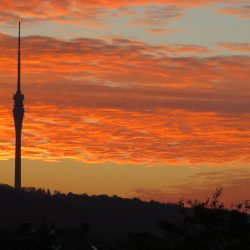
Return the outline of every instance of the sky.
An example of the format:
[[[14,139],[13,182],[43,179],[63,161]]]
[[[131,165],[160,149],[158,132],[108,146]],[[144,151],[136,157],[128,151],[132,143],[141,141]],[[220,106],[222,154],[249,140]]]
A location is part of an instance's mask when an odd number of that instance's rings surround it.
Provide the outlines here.
[[[228,204],[240,202],[250,198],[250,8],[250,0],[119,0],[22,0],[1,0],[0,7],[0,183],[14,184],[14,160],[15,138],[12,111],[17,79],[17,47],[18,21],[21,21],[22,47],[22,90],[25,96],[25,116],[23,126],[23,147],[22,186],[42,187],[67,192],[115,195],[167,202],[176,202],[181,199],[201,199],[213,193],[218,187],[223,187],[223,200]]]

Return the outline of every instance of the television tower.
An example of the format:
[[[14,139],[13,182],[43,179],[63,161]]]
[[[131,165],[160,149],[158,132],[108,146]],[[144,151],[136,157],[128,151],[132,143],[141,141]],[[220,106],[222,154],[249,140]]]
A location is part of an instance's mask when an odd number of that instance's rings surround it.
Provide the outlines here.
[[[21,138],[22,126],[24,115],[24,106],[23,104],[24,96],[21,91],[21,63],[20,42],[20,23],[19,21],[18,51],[18,71],[17,86],[17,90],[13,97],[14,103],[13,114],[15,126],[16,138],[15,159],[15,189],[20,191],[21,187]]]

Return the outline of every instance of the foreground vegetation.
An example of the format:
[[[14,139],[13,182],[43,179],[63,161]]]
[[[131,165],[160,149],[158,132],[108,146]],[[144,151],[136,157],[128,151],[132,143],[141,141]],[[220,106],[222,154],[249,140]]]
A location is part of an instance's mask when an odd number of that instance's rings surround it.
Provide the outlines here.
[[[250,250],[250,224],[248,210],[249,212],[250,207],[248,202],[243,203],[233,206],[229,209],[226,209],[219,199],[221,197],[222,189],[217,189],[212,198],[208,198],[204,201],[194,200],[189,200],[185,208],[183,200],[179,204],[179,209],[182,216],[182,222],[178,224],[167,221],[160,221],[158,224],[163,231],[165,236],[161,237],[148,233],[143,233],[130,235],[130,240],[124,245],[124,249],[133,250],[186,250]]]
[[[89,196],[85,194],[80,195],[71,193],[65,194],[58,192],[51,193],[49,190],[30,188],[26,188],[18,192],[6,185],[0,185],[0,227],[3,229],[11,225],[17,228],[22,222],[29,221],[38,228],[45,225],[49,227],[52,223],[57,228],[74,228],[84,223],[88,225],[90,229],[90,234],[96,239],[102,239],[103,243],[101,249],[134,250],[231,250],[249,250],[250,242],[250,226],[249,213],[250,207],[248,202],[243,203],[233,206],[229,209],[224,207],[223,203],[220,200],[223,189],[217,189],[213,196],[203,201],[197,200],[190,200],[185,203],[181,201],[177,204],[162,204],[158,202],[144,202],[136,198],[132,199],[124,199],[116,196],[110,197],[105,195],[95,196]]]

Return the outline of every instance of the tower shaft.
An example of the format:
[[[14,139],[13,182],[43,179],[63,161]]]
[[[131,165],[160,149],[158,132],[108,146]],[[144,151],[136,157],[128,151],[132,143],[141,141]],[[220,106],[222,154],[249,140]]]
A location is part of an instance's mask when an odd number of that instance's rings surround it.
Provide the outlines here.
[[[24,99],[24,96],[21,91],[21,71],[20,40],[20,21],[19,24],[19,28],[18,49],[18,73],[17,86],[17,90],[13,97],[14,102],[13,115],[14,119],[16,136],[15,161],[15,189],[20,191],[21,187],[21,140],[22,126],[24,115],[24,107],[23,103]]]
[[[21,130],[16,130],[16,141],[15,158],[15,189],[20,190],[21,188]]]

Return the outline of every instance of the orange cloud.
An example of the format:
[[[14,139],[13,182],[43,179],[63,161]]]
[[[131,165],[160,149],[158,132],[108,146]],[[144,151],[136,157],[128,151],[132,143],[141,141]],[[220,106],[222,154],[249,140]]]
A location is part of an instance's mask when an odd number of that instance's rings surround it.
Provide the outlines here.
[[[219,45],[223,48],[233,51],[240,52],[250,52],[250,43],[220,43]]]
[[[73,159],[88,162],[106,162],[129,163],[196,165],[204,164],[217,165],[239,161],[243,163],[249,162],[249,147],[248,129],[242,130],[242,127],[248,128],[250,124],[250,115],[232,116],[224,117],[218,114],[209,112],[195,112],[180,110],[162,109],[131,111],[121,110],[121,109],[66,107],[44,105],[35,105],[29,106],[26,102],[26,113],[23,134],[23,154],[25,158],[34,159],[41,159],[50,161],[62,159]],[[13,121],[10,112],[5,111],[5,122],[0,128],[3,136],[0,143],[1,151],[1,159],[9,159],[13,154],[13,142],[14,134]],[[245,120],[242,125],[241,120]]]
[[[221,200],[227,207],[231,207],[231,205],[235,205],[238,203],[243,202],[249,199],[249,194],[244,191],[249,189],[250,173],[249,169],[244,167],[238,168],[229,167],[231,168],[223,169],[217,168],[208,172],[202,172],[191,175],[183,181],[179,181],[174,185],[168,185],[160,189],[146,188],[142,188],[142,187],[131,190],[131,196],[135,196],[148,201],[152,200],[152,199],[164,202],[177,202],[182,198],[185,202],[189,199],[193,199],[206,200],[207,196],[211,197],[215,191],[216,188],[222,187],[223,189]]]
[[[168,29],[152,29],[148,30],[149,33],[156,34],[163,34],[168,33],[177,32],[180,30]]]
[[[154,1],[150,0],[105,0],[107,1],[99,0],[94,1],[90,0],[78,0],[74,1],[70,0],[53,0],[40,1],[36,0],[26,1],[2,0],[0,7],[0,21],[9,24],[16,24],[18,20],[22,20],[24,22],[33,23],[31,22],[51,21],[69,23],[87,22],[91,25],[99,21],[103,21],[105,17],[108,18],[112,15],[130,14],[134,11],[125,10],[132,7],[147,7],[145,13],[145,17],[149,17],[152,22],[151,24],[158,23],[164,21],[163,17],[170,18],[182,15],[182,11],[174,12],[180,8],[190,8],[200,6],[206,6],[211,4],[224,3],[238,3],[237,0],[226,1],[224,0],[217,1],[213,0],[199,1],[201,0],[188,0],[184,1],[166,0],[158,0]],[[148,22],[147,18],[143,18],[140,22]],[[230,11],[230,8],[224,10],[224,12]]]
[[[220,11],[221,13],[231,15],[238,16],[242,18],[250,18],[250,5],[245,5],[241,6],[238,6],[222,8]]]
[[[101,162],[110,161],[122,163],[206,164],[215,165],[236,162],[249,162],[249,130],[250,124],[249,107],[249,76],[250,58],[245,56],[209,57],[202,57],[200,53],[207,52],[205,48],[193,45],[151,46],[141,42],[115,38],[111,41],[94,39],[77,39],[66,41],[45,37],[25,37],[22,41],[22,78],[25,97],[24,146],[23,151],[25,158],[53,160],[68,158],[89,162]],[[12,158],[14,146],[13,142],[12,95],[15,91],[16,73],[16,39],[5,35],[0,35],[0,73],[1,89],[0,98],[5,107],[1,109],[3,122],[0,127],[1,139],[1,159]],[[189,56],[183,56],[188,52]]]

